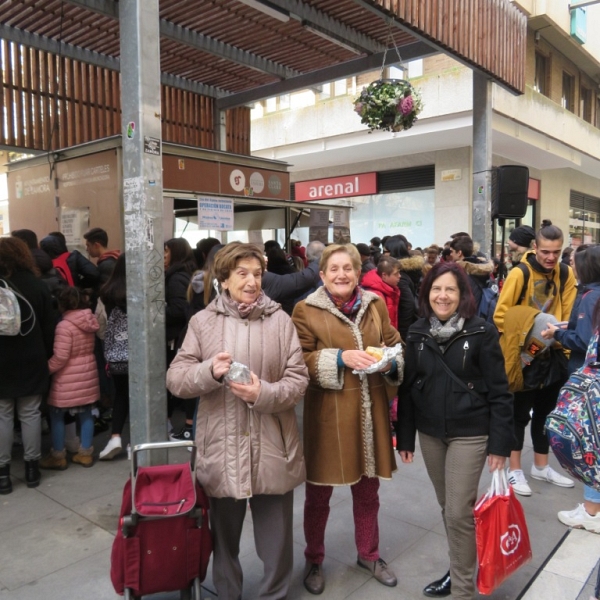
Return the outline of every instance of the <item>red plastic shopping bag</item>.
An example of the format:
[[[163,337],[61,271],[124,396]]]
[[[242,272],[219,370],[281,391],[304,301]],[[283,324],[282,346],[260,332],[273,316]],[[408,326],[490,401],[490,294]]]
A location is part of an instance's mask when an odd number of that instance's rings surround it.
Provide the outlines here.
[[[531,547],[526,522],[521,504],[516,498],[512,489],[507,482],[504,470],[495,470],[490,488],[476,505],[474,511],[479,569],[477,579],[478,591],[482,594],[490,594],[519,568],[531,559]]]

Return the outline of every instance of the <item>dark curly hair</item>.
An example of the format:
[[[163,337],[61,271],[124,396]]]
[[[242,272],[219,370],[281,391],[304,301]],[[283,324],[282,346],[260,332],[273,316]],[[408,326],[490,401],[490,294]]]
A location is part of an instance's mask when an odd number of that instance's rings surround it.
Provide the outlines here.
[[[460,316],[466,319],[473,317],[476,313],[476,309],[475,302],[467,276],[463,268],[459,265],[453,262],[437,262],[428,272],[422,282],[419,293],[419,309],[420,315],[429,319],[434,313],[429,301],[430,292],[434,282],[441,276],[447,273],[451,273],[456,278],[460,296],[458,309],[457,311]]]
[[[34,275],[39,276],[39,271],[35,263],[30,250],[27,245],[23,240],[16,237],[7,237],[5,238],[0,238],[0,275],[10,278],[15,271],[23,270],[32,272]]]
[[[58,296],[58,306],[61,312],[65,312],[71,310],[85,309],[90,307],[89,301],[89,297],[84,293],[75,287],[70,286],[62,288]]]

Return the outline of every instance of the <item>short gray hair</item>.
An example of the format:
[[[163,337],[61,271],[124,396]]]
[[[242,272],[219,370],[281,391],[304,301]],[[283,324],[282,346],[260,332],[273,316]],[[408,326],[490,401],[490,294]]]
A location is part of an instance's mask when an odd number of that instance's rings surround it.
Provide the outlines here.
[[[314,240],[307,245],[306,250],[306,257],[308,262],[319,261],[323,252],[326,246],[321,242],[317,240]]]

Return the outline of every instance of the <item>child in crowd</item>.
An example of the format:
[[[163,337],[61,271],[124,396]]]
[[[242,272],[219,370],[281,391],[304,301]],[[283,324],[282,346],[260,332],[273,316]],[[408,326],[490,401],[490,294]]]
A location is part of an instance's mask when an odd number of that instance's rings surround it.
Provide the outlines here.
[[[76,287],[66,287],[59,294],[58,303],[62,318],[56,328],[53,352],[48,364],[52,379],[48,400],[52,443],[53,447],[50,454],[40,461],[39,467],[46,469],[65,470],[67,466],[65,443],[65,412],[76,414],[79,420],[81,444],[77,453],[72,457],[72,461],[86,467],[93,466],[93,449],[92,444],[94,429],[92,410],[93,404],[99,399],[99,382],[94,353],[95,333],[99,328],[98,321],[89,308],[88,299]]]
[[[378,261],[376,269],[366,272],[361,281],[361,287],[378,295],[385,301],[392,326],[397,329],[398,327],[398,306],[400,295],[400,291],[398,284],[400,279],[399,264],[398,260],[389,256],[382,256]]]

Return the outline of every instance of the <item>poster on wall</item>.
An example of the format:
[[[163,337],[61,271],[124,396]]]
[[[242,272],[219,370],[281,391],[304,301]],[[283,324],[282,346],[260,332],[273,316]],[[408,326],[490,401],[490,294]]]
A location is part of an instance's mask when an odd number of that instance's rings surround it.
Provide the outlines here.
[[[60,212],[60,230],[65,237],[67,246],[71,249],[85,249],[85,241],[82,235],[89,229],[90,215],[90,211],[88,207],[76,207],[78,208],[63,207]]]
[[[343,244],[350,243],[351,239],[350,232],[350,208],[335,208],[333,211],[333,241],[337,244]]]
[[[329,209],[311,209],[310,213],[309,230],[309,241],[320,241],[326,245],[328,242],[329,218]]]
[[[234,229],[234,213],[233,200],[217,197],[199,197],[198,202],[198,229],[212,229],[220,231],[229,231]]]

